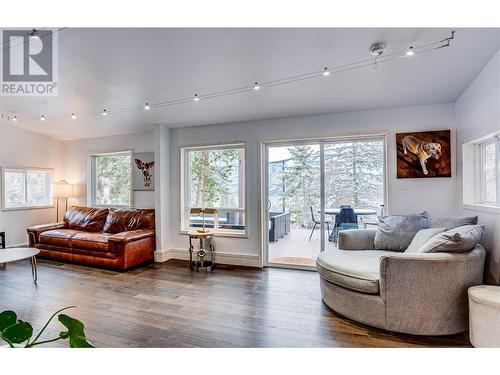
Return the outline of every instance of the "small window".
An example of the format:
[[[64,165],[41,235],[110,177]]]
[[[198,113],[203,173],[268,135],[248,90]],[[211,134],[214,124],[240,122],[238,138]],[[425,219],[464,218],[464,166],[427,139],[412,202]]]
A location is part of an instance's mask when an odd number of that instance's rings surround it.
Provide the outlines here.
[[[183,161],[182,166],[183,170],[184,184],[182,204],[182,231],[201,227],[204,221],[207,228],[217,228],[217,233],[238,234],[246,234],[246,211],[245,144],[233,144],[232,145],[212,146],[182,149]],[[191,208],[213,208],[217,210],[217,215],[203,215],[191,212]]]
[[[481,203],[498,205],[497,187],[499,178],[498,173],[498,141],[495,139],[480,145],[481,161],[481,185],[482,189],[481,196]]]
[[[500,133],[488,135],[464,144],[462,149],[463,171],[463,202],[465,208],[475,209],[493,212],[500,212]]]
[[[2,200],[3,203],[2,208],[6,210],[53,207],[51,186],[53,177],[53,170],[48,169],[12,168],[4,168],[2,171],[2,185],[3,189]]]
[[[128,207],[132,206],[132,154],[129,150],[124,152],[120,152],[91,155],[91,206],[118,207]]]

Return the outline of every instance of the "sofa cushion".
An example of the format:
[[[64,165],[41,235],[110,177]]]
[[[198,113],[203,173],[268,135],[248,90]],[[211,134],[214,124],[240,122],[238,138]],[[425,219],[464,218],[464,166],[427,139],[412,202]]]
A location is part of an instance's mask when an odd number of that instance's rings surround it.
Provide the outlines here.
[[[133,208],[119,209],[111,208],[107,217],[106,220],[103,231],[109,233],[118,233],[126,231],[131,231],[141,229],[153,229],[155,225],[155,209],[131,209]]]
[[[405,253],[417,253],[422,246],[428,241],[436,235],[445,231],[445,228],[429,228],[425,229],[418,231],[408,247],[405,251]]]
[[[374,245],[376,249],[382,250],[403,251],[407,249],[415,235],[419,230],[428,228],[428,224],[427,211],[420,214],[396,215],[379,217],[379,226],[375,235]]]
[[[474,248],[480,241],[484,232],[484,226],[480,225],[466,225],[443,232],[435,236],[424,244],[418,251],[420,253],[443,252],[465,252]]]
[[[380,263],[380,259],[384,254],[393,253],[389,251],[369,250],[338,250],[328,250],[321,252],[317,259],[317,267],[318,271],[322,277],[332,283],[336,284],[345,288],[364,293],[375,294],[379,293]]]
[[[68,225],[70,229],[74,229],[79,230],[90,232],[100,232],[103,230],[106,219],[108,215],[108,208],[100,208],[102,209],[88,207],[72,206],[68,210],[65,214],[64,220]]]
[[[45,245],[57,246],[62,247],[69,247],[70,241],[73,235],[79,233],[79,231],[70,229],[53,229],[55,230],[50,230],[40,233],[39,238],[39,243]]]
[[[79,232],[72,236],[70,242],[70,246],[73,248],[83,249],[87,250],[103,252],[108,252],[108,239],[111,235],[106,233],[86,232]]]
[[[478,221],[478,216],[472,216],[468,217],[442,217],[435,220],[431,223],[431,228],[438,228],[443,227],[447,230],[453,229],[461,226],[468,225],[477,225]]]

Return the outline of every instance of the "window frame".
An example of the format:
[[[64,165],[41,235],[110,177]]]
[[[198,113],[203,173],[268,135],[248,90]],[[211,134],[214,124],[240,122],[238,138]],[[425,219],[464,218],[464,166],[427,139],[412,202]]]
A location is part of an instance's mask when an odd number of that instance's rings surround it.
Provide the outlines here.
[[[1,182],[1,201],[2,211],[10,211],[25,210],[38,209],[53,208],[55,207],[54,202],[52,185],[54,181],[55,169],[51,168],[25,167],[4,167],[0,168],[2,184]],[[5,195],[6,190],[5,181],[5,173],[8,171],[15,171],[22,172],[26,175],[29,171],[36,172],[47,172],[49,177],[46,188],[49,193],[48,201],[49,203],[41,205],[27,205],[8,207],[6,206]],[[27,180],[25,176],[25,200],[27,197]]]
[[[87,179],[87,205],[91,207],[104,208],[127,208],[134,207],[133,180],[133,160],[134,150],[130,149],[121,149],[116,151],[89,152],[87,160],[87,175],[91,177]],[[96,187],[95,183],[96,177],[95,162],[95,158],[101,156],[106,156],[119,155],[122,154],[130,154],[130,189],[129,196],[130,198],[129,205],[109,204],[110,205],[102,204],[97,204],[95,200],[96,196]]]
[[[462,205],[464,209],[468,209],[500,214],[500,132],[495,132],[466,142],[462,143]],[[496,156],[496,201],[486,201],[486,189],[484,168],[485,162],[485,147],[493,143],[495,144]]]
[[[500,206],[500,197],[499,193],[500,185],[500,178],[498,168],[495,172],[496,188],[496,201],[490,201],[486,199],[487,191],[485,170],[486,158],[486,147],[493,144],[495,147],[495,160],[497,167],[500,160],[499,154],[500,142],[498,136],[497,136],[480,143],[477,145],[478,149],[479,157],[478,156],[479,164],[477,167],[479,171],[479,196],[478,203],[480,204],[494,206]]]
[[[188,145],[179,147],[180,155],[180,190],[181,194],[180,205],[180,234],[185,234],[193,229],[193,227],[186,227],[186,212],[191,207],[187,204],[190,197],[188,179],[190,174],[190,170],[188,152],[193,151],[203,151],[238,148],[243,149],[244,157],[244,164],[243,168],[244,174],[244,196],[243,200],[245,208],[233,208],[213,207],[220,211],[244,212],[245,230],[216,228],[218,229],[213,232],[215,236],[225,237],[248,238],[248,234],[249,216],[248,212],[249,202],[249,196],[248,191],[249,187],[248,170],[248,150],[246,141],[231,141],[229,142],[215,143],[199,145]]]

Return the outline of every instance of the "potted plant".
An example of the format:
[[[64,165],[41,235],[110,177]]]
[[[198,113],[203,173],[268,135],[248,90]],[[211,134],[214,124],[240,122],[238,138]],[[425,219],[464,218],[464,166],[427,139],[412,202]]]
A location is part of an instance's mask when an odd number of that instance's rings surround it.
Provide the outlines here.
[[[17,347],[31,348],[39,345],[62,340],[69,340],[69,346],[72,348],[93,348],[94,346],[87,340],[85,336],[83,323],[76,319],[72,318],[65,314],[59,314],[63,311],[76,306],[70,306],[59,310],[53,314],[34,339],[32,339],[33,333],[33,329],[30,323],[17,319],[17,314],[13,311],[7,310],[0,313],[0,338],[8,344],[7,346],[12,348]],[[39,341],[42,334],[52,320],[57,314],[59,322],[66,327],[66,330],[60,332],[58,337],[51,339]]]

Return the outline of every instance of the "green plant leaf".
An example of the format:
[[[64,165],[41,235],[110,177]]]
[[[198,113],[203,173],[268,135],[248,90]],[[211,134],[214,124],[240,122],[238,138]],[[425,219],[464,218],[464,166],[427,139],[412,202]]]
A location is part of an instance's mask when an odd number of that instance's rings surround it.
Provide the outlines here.
[[[72,318],[65,314],[60,314],[57,319],[69,330],[67,331],[60,332],[59,336],[62,338],[66,338],[69,337],[70,348],[92,348],[94,347],[91,343],[87,341],[85,336],[83,323],[76,319]]]
[[[8,327],[16,323],[17,319],[17,316],[15,312],[10,310],[7,310],[0,313],[0,332],[1,332]]]
[[[33,328],[29,323],[19,320],[18,322],[6,328],[2,333],[2,337],[6,339],[10,342],[16,344],[20,344],[30,339],[33,333]]]

